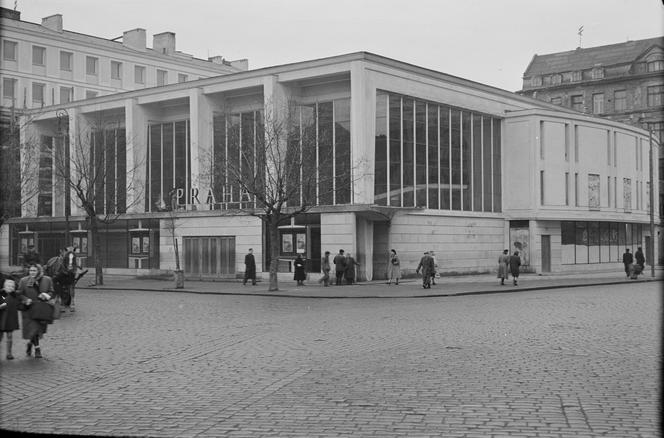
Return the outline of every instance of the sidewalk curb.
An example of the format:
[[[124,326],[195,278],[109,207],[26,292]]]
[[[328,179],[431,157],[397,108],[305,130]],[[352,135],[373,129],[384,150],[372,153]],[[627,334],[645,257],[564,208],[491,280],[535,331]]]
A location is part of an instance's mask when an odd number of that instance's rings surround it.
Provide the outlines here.
[[[472,291],[461,291],[457,292],[404,295],[328,295],[324,296],[318,295],[299,295],[284,293],[277,291],[273,293],[267,292],[248,292],[198,291],[197,290],[168,288],[161,289],[147,288],[131,288],[136,291],[175,293],[186,293],[204,295],[251,296],[264,297],[298,298],[319,299],[402,299],[415,298],[419,299],[426,298],[447,297],[473,295],[513,293],[525,291],[530,291],[579,287],[586,287],[606,285],[626,284],[627,280],[613,281],[606,281],[589,283],[539,286],[528,286],[524,287],[508,285],[508,288]],[[93,286],[77,287],[77,289],[86,290],[119,290],[107,284],[102,286]],[[644,278],[627,284],[632,284],[643,282],[664,281],[664,278]]]

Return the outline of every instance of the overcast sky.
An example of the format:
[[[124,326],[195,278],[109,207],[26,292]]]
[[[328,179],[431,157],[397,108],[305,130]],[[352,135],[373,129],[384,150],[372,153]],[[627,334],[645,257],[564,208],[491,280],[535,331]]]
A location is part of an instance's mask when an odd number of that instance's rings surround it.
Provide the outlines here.
[[[572,50],[579,46],[578,28],[583,25],[582,48],[664,35],[664,6],[660,0],[306,0],[16,0],[23,21],[41,23],[41,18],[58,13],[63,14],[64,29],[111,39],[122,35],[123,31],[139,28],[146,29],[150,48],[153,34],[167,31],[176,32],[176,49],[201,58],[220,55],[229,60],[248,59],[250,69],[301,61],[360,51],[366,51],[512,91],[520,90],[522,75],[533,55]],[[3,7],[14,8],[15,0],[0,0]]]

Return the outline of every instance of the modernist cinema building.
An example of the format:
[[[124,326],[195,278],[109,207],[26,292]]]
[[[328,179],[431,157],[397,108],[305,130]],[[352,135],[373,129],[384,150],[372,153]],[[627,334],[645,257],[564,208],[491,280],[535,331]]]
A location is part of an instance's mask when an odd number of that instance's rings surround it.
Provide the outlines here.
[[[287,271],[298,253],[305,255],[312,272],[319,272],[322,252],[350,251],[359,263],[359,280],[385,279],[389,249],[397,250],[405,273],[413,272],[424,251],[434,250],[441,274],[495,272],[499,255],[504,249],[519,250],[525,270],[540,273],[620,270],[623,250],[643,246],[650,262],[661,251],[660,222],[656,217],[655,240],[650,231],[649,137],[645,130],[580,113],[478,83],[364,52],[229,74],[182,83],[115,94],[34,110],[22,130],[22,139],[37,139],[42,151],[39,165],[31,171],[40,193],[24,204],[22,216],[2,225],[1,265],[18,265],[25,246],[33,242],[45,258],[65,244],[65,228],[88,259],[93,252],[83,210],[65,193],[54,169],[60,144],[79,142],[82,135],[91,140],[91,154],[104,159],[107,179],[97,185],[97,212],[115,214],[117,220],[101,227],[101,256],[107,273],[140,275],[175,269],[175,252],[169,224],[176,215],[175,230],[186,278],[234,278],[244,271],[244,254],[253,247],[259,272],[267,272],[269,253],[267,232],[261,220],[250,213],[255,201],[235,187],[211,179],[210,167],[238,160],[240,150],[254,150],[267,105],[278,110],[280,102],[294,102],[294,129],[309,132],[312,141],[300,146],[320,178],[315,207],[280,228],[280,270]],[[179,207],[175,213],[163,212],[175,193]]]

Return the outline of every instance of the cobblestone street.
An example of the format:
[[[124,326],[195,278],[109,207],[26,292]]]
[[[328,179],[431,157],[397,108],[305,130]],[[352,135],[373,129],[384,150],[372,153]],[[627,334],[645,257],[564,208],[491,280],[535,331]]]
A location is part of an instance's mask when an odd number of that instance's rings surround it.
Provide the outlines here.
[[[13,361],[6,361],[3,339],[0,363],[0,427],[11,430],[68,434],[165,437],[343,436],[478,437],[503,436],[573,437],[578,436],[659,437],[661,281],[646,283],[478,295],[421,298],[329,299],[215,295],[121,290],[79,290],[76,313],[68,313],[50,327],[43,341],[44,360],[25,356],[25,341],[15,342]]]

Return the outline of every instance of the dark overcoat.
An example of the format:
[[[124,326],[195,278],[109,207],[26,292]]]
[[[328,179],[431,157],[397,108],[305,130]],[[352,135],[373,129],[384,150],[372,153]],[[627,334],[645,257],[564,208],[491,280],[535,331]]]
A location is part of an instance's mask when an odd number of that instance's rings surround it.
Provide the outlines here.
[[[511,275],[516,278],[519,277],[519,268],[521,265],[521,261],[519,256],[517,255],[511,255],[509,261],[509,266]]]
[[[19,299],[17,296],[15,291],[10,293],[0,289],[0,303],[6,303],[7,305],[4,309],[0,310],[0,332],[10,332],[19,329],[18,314],[18,307]]]
[[[299,281],[307,280],[306,279],[306,275],[304,262],[302,258],[301,257],[297,257],[294,262],[294,280]]]
[[[20,281],[17,290],[17,296],[22,303],[29,297],[33,302],[39,300],[38,295],[42,293],[46,293],[52,297],[54,296],[53,282],[49,276],[43,276],[37,280],[29,276],[25,276]],[[33,320],[30,316],[29,308],[22,311],[22,333],[23,339],[31,340],[36,335],[42,336],[47,330],[47,323],[42,321]]]

